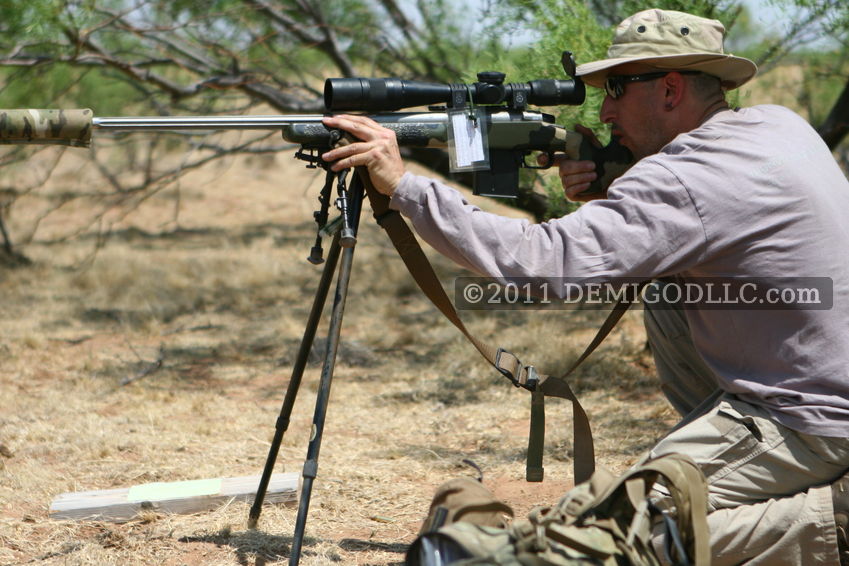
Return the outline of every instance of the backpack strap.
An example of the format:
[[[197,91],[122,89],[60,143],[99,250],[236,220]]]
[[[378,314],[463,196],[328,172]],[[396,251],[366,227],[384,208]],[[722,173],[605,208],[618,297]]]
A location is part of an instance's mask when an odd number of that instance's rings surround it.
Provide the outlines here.
[[[621,505],[623,490],[635,512],[626,533],[626,545],[633,548],[649,548],[651,544],[652,526],[651,516],[660,514],[667,529],[666,544],[667,562],[676,565],[710,566],[709,533],[707,523],[707,483],[701,470],[691,458],[683,454],[672,453],[653,459],[645,459],[614,482],[610,483],[591,506],[592,512],[610,516],[615,516],[614,506]],[[650,493],[661,476],[664,480],[663,484],[669,491],[675,506],[674,519],[651,502]]]
[[[436,564],[426,559],[437,555],[433,552],[420,552],[425,542],[444,543],[444,548],[453,549],[454,555],[470,559],[457,563],[509,566],[528,565],[567,566],[576,564],[650,566],[662,564],[655,547],[658,519],[666,529],[659,552],[666,555],[663,563],[675,566],[710,566],[707,520],[707,486],[700,468],[687,455],[669,454],[653,460],[644,460],[617,479],[601,467],[589,481],[578,484],[551,507],[535,507],[525,520],[517,519],[504,529],[460,520],[418,538],[409,549],[408,564]],[[659,482],[672,494],[672,505],[661,502],[669,511],[662,511],[653,490]]]
[[[497,499],[480,481],[467,477],[459,477],[448,481],[439,486],[433,498],[426,518],[423,523],[419,534],[433,532],[446,525],[461,521],[469,522],[477,525],[504,528],[506,524],[504,517],[513,517],[514,513],[511,507],[503,501]]]
[[[458,328],[486,360],[517,387],[522,387],[531,391],[531,418],[526,475],[527,481],[542,481],[544,472],[542,467],[545,422],[544,407],[544,395],[571,400],[573,411],[574,456],[573,462],[575,482],[580,483],[590,478],[595,468],[593,439],[587,415],[566,379],[595,349],[613,328],[630,305],[630,301],[621,298],[590,344],[567,372],[559,377],[539,374],[532,365],[524,365],[518,357],[507,350],[494,347],[478,339],[468,331],[445,292],[430,263],[411,230],[399,212],[389,208],[389,198],[376,190],[369,179],[367,171],[358,168],[377,223],[386,231],[398,253],[418,286],[430,300],[454,326]]]
[[[707,523],[707,484],[702,471],[693,460],[683,454],[669,454],[641,464],[638,469],[655,471],[666,479],[665,484],[674,501],[677,515],[677,521],[687,555],[693,558],[693,566],[708,566],[710,562],[709,531]],[[671,563],[684,563],[686,558],[679,555],[669,557]]]

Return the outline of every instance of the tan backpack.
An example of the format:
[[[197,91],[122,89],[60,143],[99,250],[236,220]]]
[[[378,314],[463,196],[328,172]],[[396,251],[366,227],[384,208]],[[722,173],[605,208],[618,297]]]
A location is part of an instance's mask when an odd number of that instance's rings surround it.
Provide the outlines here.
[[[520,566],[613,565],[656,566],[661,564],[652,545],[652,533],[659,527],[664,533],[664,552],[668,563],[675,565],[707,566],[710,562],[706,516],[707,490],[704,477],[695,463],[686,456],[673,454],[640,464],[617,479],[604,470],[597,470],[591,479],[573,488],[555,506],[535,508],[525,520],[516,521],[505,527],[496,527],[506,513],[504,504],[499,502],[475,480],[452,481],[439,491],[423,528],[427,532],[414,542],[408,553],[407,565],[424,566],[431,564]],[[468,557],[455,562],[424,560],[423,547],[433,547],[433,541],[447,543]],[[672,508],[663,510],[653,502],[649,492],[659,482],[671,496]],[[447,518],[441,527],[431,528],[437,516]],[[463,487],[468,487],[468,498],[464,493]],[[450,491],[451,498],[443,497]]]

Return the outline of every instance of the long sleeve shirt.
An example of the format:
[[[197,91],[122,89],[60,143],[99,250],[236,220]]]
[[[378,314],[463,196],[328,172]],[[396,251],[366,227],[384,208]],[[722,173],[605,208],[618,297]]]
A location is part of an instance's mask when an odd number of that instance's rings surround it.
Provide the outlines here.
[[[603,280],[628,277],[651,278],[675,275],[685,278],[831,278],[831,308],[753,309],[685,309],[696,348],[718,377],[721,388],[768,409],[778,421],[801,432],[824,436],[849,437],[849,183],[820,137],[802,118],[784,107],[767,105],[717,112],[696,129],[679,135],[656,154],[642,159],[610,186],[607,198],[586,203],[573,213],[541,224],[486,213],[465,201],[461,194],[436,181],[406,173],[389,204],[410,219],[419,235],[437,250],[472,271],[498,278],[533,277],[556,284],[559,278]]]

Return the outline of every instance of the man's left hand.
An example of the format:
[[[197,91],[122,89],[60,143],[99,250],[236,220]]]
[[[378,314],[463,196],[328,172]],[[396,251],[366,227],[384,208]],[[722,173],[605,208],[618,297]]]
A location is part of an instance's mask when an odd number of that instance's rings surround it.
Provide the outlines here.
[[[381,193],[391,196],[405,173],[405,169],[394,131],[381,126],[369,117],[358,115],[338,115],[323,118],[323,122],[326,127],[340,129],[349,133],[359,140],[333,149],[323,154],[322,159],[332,163],[331,170],[336,171],[358,166],[367,167],[373,186]]]

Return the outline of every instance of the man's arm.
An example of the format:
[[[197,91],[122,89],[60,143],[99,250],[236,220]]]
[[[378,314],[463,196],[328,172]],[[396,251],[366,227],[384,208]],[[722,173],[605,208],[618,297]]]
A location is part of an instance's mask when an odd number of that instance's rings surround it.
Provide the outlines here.
[[[372,182],[378,191],[389,196],[392,195],[405,171],[404,166],[394,132],[385,128],[370,118],[358,115],[338,115],[324,118],[323,122],[327,127],[342,129],[360,140],[327,152],[321,157],[330,162],[337,161],[331,168],[335,171],[357,166],[367,167]],[[598,195],[586,196],[579,195],[597,178],[595,162],[586,160],[571,160],[560,154],[555,158],[565,195],[570,200],[583,202],[606,197],[606,192]],[[591,130],[579,125],[575,129],[589,139],[599,148],[600,144]],[[546,155],[541,153],[540,165],[545,165]]]
[[[338,170],[355,166],[367,167],[374,186],[382,193],[393,196],[391,206],[409,218],[420,236],[440,252],[473,271],[495,277],[541,277],[545,279],[600,277],[604,278],[628,276],[649,277],[687,269],[704,250],[704,227],[688,193],[666,168],[642,162],[620,178],[607,199],[597,199],[569,215],[541,224],[489,214],[466,202],[459,193],[436,181],[406,173],[393,133],[364,116],[338,116],[324,119],[326,125],[347,131],[361,140],[327,152],[322,156]],[[562,165],[569,172],[570,165]]]

